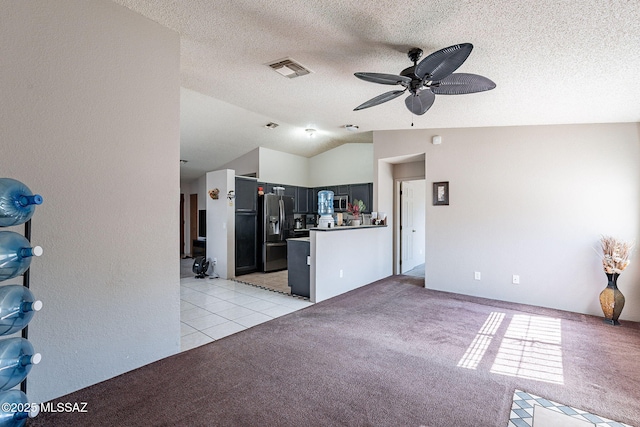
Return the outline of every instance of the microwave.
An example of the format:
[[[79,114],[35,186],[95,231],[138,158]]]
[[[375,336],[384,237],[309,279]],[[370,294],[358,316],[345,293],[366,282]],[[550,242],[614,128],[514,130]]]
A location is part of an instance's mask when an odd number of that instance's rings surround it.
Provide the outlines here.
[[[347,211],[348,207],[348,196],[344,195],[339,195],[341,196],[334,196],[333,203],[333,208],[334,212],[343,212]]]

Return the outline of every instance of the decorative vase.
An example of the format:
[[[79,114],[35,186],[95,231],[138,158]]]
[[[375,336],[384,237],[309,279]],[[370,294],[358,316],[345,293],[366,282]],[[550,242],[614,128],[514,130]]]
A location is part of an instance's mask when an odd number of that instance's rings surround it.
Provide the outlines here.
[[[354,219],[351,221],[351,225],[354,226],[360,226],[361,220],[359,219]]]
[[[601,292],[599,297],[601,306],[605,317],[604,322],[613,325],[620,325],[618,320],[625,303],[625,297],[619,290],[617,287],[617,280],[619,276],[619,273],[606,273],[608,280],[607,287]]]

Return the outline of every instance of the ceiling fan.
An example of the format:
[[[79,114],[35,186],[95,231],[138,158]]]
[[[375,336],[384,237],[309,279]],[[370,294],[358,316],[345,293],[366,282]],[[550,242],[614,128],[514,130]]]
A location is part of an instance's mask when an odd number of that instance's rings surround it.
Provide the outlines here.
[[[445,48],[431,54],[418,63],[423,53],[422,49],[412,48],[407,55],[414,65],[403,70],[399,75],[378,73],[367,73],[359,72],[354,74],[357,78],[370,82],[389,85],[401,85],[405,89],[386,92],[365,102],[354,109],[356,111],[375,106],[394,99],[409,90],[409,95],[405,100],[406,107],[414,114],[423,115],[432,106],[435,100],[435,95],[449,95],[466,94],[490,90],[495,88],[496,84],[488,78],[479,75],[466,73],[452,73],[463,64],[473,49],[473,45],[469,43],[462,43]]]

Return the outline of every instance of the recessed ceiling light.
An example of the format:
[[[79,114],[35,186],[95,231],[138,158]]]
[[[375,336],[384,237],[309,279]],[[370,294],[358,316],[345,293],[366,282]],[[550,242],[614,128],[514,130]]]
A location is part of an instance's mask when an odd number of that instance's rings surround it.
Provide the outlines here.
[[[359,126],[351,124],[347,124],[346,126],[345,124],[345,129],[349,131],[354,132],[358,130],[359,130]]]

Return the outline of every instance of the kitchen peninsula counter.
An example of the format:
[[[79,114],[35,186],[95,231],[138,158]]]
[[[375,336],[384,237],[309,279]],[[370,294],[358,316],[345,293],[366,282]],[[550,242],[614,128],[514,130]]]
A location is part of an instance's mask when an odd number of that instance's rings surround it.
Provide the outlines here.
[[[389,276],[392,274],[392,259],[389,255],[390,250],[384,244],[387,236],[392,230],[385,225],[363,225],[359,226],[344,226],[328,228],[310,228],[310,254],[309,258],[310,274],[310,300],[315,303],[331,298]]]
[[[315,231],[329,232],[330,231],[338,231],[353,230],[371,228],[375,228],[386,227],[386,225],[361,225],[359,226],[339,226],[328,228],[321,228],[317,227],[313,228],[310,228],[310,230]]]

